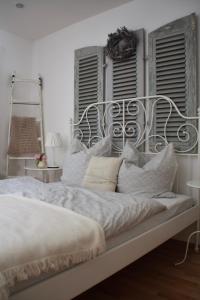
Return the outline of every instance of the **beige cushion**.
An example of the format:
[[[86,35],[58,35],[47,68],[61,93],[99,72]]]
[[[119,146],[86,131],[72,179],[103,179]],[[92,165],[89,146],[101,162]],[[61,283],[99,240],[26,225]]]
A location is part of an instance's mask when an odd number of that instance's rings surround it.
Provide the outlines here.
[[[109,191],[115,192],[116,187],[118,174],[119,170],[122,160],[121,158],[111,157],[92,157],[90,161],[83,180],[82,185],[87,188],[96,190]]]

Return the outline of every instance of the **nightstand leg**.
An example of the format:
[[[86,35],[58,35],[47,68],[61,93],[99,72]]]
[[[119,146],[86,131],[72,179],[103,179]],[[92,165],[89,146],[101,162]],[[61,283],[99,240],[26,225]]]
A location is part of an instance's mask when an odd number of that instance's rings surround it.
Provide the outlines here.
[[[24,173],[26,177],[27,175],[27,169],[26,171],[27,164],[25,159],[24,168],[25,166]]]
[[[185,253],[184,258],[180,261],[176,263],[175,262],[175,266],[182,264],[186,261],[189,247],[190,242],[191,238],[195,235],[199,236],[200,232],[199,229],[198,231],[192,232],[189,236],[187,242]]]
[[[197,231],[195,232],[197,232],[196,236],[195,247],[195,251],[198,252],[199,252],[199,240],[200,226],[200,221],[198,218],[197,223]]]
[[[46,171],[43,171],[43,182],[48,183],[49,180],[48,175],[48,171],[44,170]]]

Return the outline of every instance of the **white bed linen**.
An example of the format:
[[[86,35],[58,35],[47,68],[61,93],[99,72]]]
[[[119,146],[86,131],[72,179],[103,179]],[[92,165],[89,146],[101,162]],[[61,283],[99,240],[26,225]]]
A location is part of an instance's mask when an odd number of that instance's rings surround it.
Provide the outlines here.
[[[12,286],[21,281],[36,277],[42,273],[52,271],[57,272],[61,271],[67,267],[71,267],[77,264],[93,258],[105,251],[105,238],[103,230],[100,225],[91,219],[75,213],[70,210],[51,205],[43,202],[13,195],[0,195],[0,239],[1,243],[0,252],[0,299],[7,299],[6,294]]]
[[[138,197],[134,195],[123,194],[107,192],[95,192],[87,189],[75,187],[70,187],[66,186],[60,182],[49,184],[44,184],[30,178],[19,178],[11,181],[7,180],[0,182],[0,193],[4,193],[9,192],[15,194],[11,197],[15,197],[19,198],[19,195],[28,196],[35,199],[30,201],[32,205],[39,206],[47,205],[54,210],[58,209],[64,211],[69,209],[83,217],[86,217],[97,222],[102,228],[106,236],[109,237],[113,236],[134,226],[155,214],[165,210],[165,206],[153,199],[150,199],[145,195]],[[24,217],[19,214],[18,206],[21,206],[21,201],[18,201],[19,204],[16,203],[16,212],[14,212],[17,218]],[[16,233],[13,231],[6,233],[6,229],[5,231],[6,237]],[[48,225],[48,221],[44,217],[44,225]],[[42,222],[41,220],[41,228],[40,233],[43,233]],[[0,198],[4,199],[7,196],[3,194]],[[8,241],[13,244],[12,238]],[[29,235],[27,235],[27,241],[29,241]],[[16,247],[14,243],[12,248]],[[24,247],[24,251],[26,251],[26,247]]]
[[[17,179],[0,181],[0,193],[17,193],[29,198],[39,199],[45,202],[68,209],[94,220],[102,226],[106,238],[113,236],[127,230],[155,214],[159,213],[160,211],[165,210],[165,206],[153,199],[152,199],[146,195],[123,194],[112,192],[94,191],[79,187],[74,187],[66,186],[63,182],[58,182],[46,184],[42,183],[37,180],[33,180],[31,177],[27,178],[22,177]]]
[[[145,221],[122,233],[106,239],[106,246],[107,250],[119,245],[124,242],[128,241],[128,240],[137,236],[167,221],[171,218],[174,217],[190,208],[194,205],[194,201],[189,196],[176,194],[176,198],[157,198],[156,200],[162,204],[166,206],[167,209],[151,217]],[[16,293],[16,292],[24,289],[31,285],[36,284],[36,283],[55,275],[56,274],[49,273],[32,280],[27,281],[17,285],[12,291],[12,293]]]
[[[145,232],[153,228],[154,227],[159,225],[167,221],[171,218],[176,216],[181,213],[190,208],[195,204],[194,200],[192,200],[190,196],[182,195],[177,193],[175,198],[155,198],[158,202],[166,206],[167,209],[151,217],[143,222],[128,230],[122,233],[111,238],[106,240],[107,245],[107,249],[113,248],[114,247],[120,244]]]

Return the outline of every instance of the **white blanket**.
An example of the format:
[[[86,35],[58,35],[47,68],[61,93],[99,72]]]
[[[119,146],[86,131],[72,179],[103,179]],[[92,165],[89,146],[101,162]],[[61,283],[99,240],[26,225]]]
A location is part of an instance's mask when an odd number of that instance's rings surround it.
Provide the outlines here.
[[[80,215],[65,208],[62,208],[36,200],[12,195],[1,195],[0,198],[0,299],[8,298],[9,288],[13,287],[15,283],[38,276],[43,272],[53,271],[57,272],[81,262],[94,258],[105,250],[105,239],[103,230],[100,225],[91,219]]]

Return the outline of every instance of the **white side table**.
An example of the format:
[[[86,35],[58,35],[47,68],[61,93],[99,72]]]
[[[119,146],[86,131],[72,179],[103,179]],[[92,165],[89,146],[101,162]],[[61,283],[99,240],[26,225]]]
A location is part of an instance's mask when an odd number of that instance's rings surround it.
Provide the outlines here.
[[[179,265],[185,262],[187,258],[188,251],[191,238],[194,236],[196,236],[195,251],[198,252],[199,252],[199,245],[200,227],[200,201],[198,196],[198,213],[199,217],[197,221],[197,230],[193,232],[188,236],[186,248],[184,258],[179,262],[175,263],[175,265]],[[200,181],[197,180],[195,181],[196,180],[187,182],[187,186],[200,190]]]
[[[49,182],[50,172],[53,172],[54,176],[54,180],[55,178],[55,173],[62,170],[62,168],[58,167],[49,167],[45,168],[29,167],[24,167],[25,173],[26,176],[29,171],[32,172],[42,172],[42,177],[44,182],[47,183]]]

